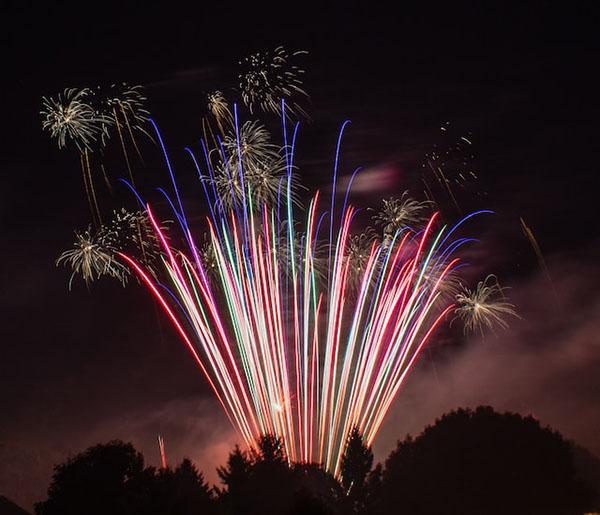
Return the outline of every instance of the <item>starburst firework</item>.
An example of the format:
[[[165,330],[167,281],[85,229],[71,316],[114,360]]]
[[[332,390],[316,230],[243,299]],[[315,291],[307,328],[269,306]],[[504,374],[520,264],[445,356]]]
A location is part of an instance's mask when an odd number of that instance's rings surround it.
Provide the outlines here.
[[[124,286],[127,282],[129,274],[129,269],[121,264],[115,255],[120,252],[126,252],[140,262],[153,274],[160,258],[160,246],[146,213],[142,212],[130,212],[123,208],[114,211],[110,222],[99,227],[95,232],[90,228],[80,233],[76,232],[76,239],[73,248],[62,253],[55,263],[58,265],[63,264],[70,267],[72,272],[69,282],[69,290],[76,275],[81,275],[88,286],[91,282],[104,276],[118,279]],[[167,230],[164,226],[160,230]]]
[[[301,78],[305,71],[292,62],[297,56],[308,53],[304,51],[288,52],[281,46],[270,52],[257,52],[243,59],[240,63],[242,70],[239,75],[239,84],[243,100],[252,113],[259,106],[263,111],[281,114],[281,104],[283,98],[286,103],[286,111],[288,115],[309,117],[307,113],[294,99],[299,96],[307,97]]]
[[[371,256],[373,247],[378,245],[376,233],[371,228],[367,228],[366,230],[358,234],[349,235],[346,250],[346,258],[349,263],[349,277],[348,279],[351,289],[355,289],[359,287],[362,281],[363,277]]]
[[[396,232],[412,228],[412,226],[423,222],[427,218],[425,214],[426,210],[430,207],[431,203],[427,201],[418,201],[408,196],[408,191],[404,191],[400,198],[396,197],[391,197],[383,200],[381,209],[373,218],[376,224],[383,226],[384,237],[388,240]]]
[[[101,277],[106,276],[116,278],[124,284],[129,271],[119,261],[115,260],[114,252],[110,249],[105,247],[103,243],[101,234],[94,234],[90,228],[80,233],[75,232],[76,240],[72,249],[63,252],[56,261],[57,266],[63,264],[71,268],[72,271],[69,282],[69,289],[71,289],[73,280],[77,275],[81,275],[87,285]]]
[[[217,166],[213,180],[218,193],[218,202],[222,209],[226,210],[239,205],[244,199],[247,194],[251,202],[257,207],[266,202],[273,202],[278,194],[285,175],[286,164],[279,147],[271,143],[268,131],[257,122],[245,122],[237,134],[230,134],[225,137],[221,154],[222,162]]]
[[[492,329],[496,326],[506,329],[508,325],[505,319],[509,317],[517,316],[514,305],[508,302],[504,294],[505,289],[500,286],[495,275],[489,275],[482,281],[478,282],[476,288],[472,290],[464,286],[456,296],[457,307],[455,311],[455,316],[463,321],[465,332],[474,332],[478,331],[483,335],[485,329]]]
[[[225,126],[233,126],[233,118],[227,102],[222,92],[217,90],[207,95],[208,107],[209,111],[215,119],[222,135],[225,133]]]
[[[49,132],[51,137],[56,139],[59,148],[64,148],[70,144],[74,145],[80,153],[92,149],[92,145],[104,134],[105,126],[109,119],[94,109],[89,102],[91,92],[88,88],[81,89],[69,88],[55,98],[43,97],[41,113],[43,129]]]

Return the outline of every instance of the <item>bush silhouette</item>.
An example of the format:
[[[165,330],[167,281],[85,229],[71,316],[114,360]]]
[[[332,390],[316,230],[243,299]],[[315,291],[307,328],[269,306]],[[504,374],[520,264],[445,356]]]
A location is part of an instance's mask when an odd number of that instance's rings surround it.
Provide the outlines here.
[[[414,515],[436,514],[454,515],[505,514],[542,515],[580,515],[589,507],[591,491],[578,479],[573,463],[572,446],[557,433],[541,427],[535,419],[510,413],[498,414],[489,407],[479,407],[475,411],[460,409],[445,415],[416,438],[407,437],[387,459],[383,476],[382,491],[383,514],[400,512]]]

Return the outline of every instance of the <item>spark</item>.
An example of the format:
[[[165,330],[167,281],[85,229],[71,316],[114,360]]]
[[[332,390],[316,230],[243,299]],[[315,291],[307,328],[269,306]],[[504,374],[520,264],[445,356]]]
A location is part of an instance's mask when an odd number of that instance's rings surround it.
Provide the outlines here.
[[[100,112],[104,113],[104,118],[110,121],[103,132],[105,136],[104,143],[110,138],[110,130],[113,126],[116,130],[132,184],[135,184],[130,160],[123,133],[126,129],[139,158],[143,162],[142,156],[134,134],[134,130],[141,132],[153,140],[143,126],[149,121],[149,112],[145,106],[147,99],[143,93],[143,87],[139,85],[131,85],[125,82],[112,84],[106,88],[99,87],[93,92]]]
[[[203,242],[198,250],[199,259],[203,266],[203,270],[207,272],[210,277],[216,277],[218,273],[218,263],[216,253],[209,236],[205,233]]]
[[[482,281],[478,282],[476,288],[472,290],[463,285],[460,292],[456,296],[457,307],[455,311],[455,316],[464,322],[465,333],[478,331],[483,335],[486,329],[493,329],[496,325],[507,330],[508,324],[504,318],[511,316],[518,316],[513,305],[507,301],[504,292],[505,288],[500,286],[495,275],[489,275]]]
[[[209,111],[215,119],[220,130],[221,134],[225,134],[224,124],[230,127],[233,126],[233,117],[228,104],[222,92],[217,90],[207,95],[208,107]]]
[[[73,248],[63,252],[56,261],[57,266],[63,264],[70,267],[72,271],[69,282],[69,289],[71,289],[73,280],[77,275],[81,275],[87,285],[103,276],[113,277],[124,283],[128,274],[128,269],[115,259],[114,253],[103,245],[101,236],[93,234],[91,228],[89,228],[81,233],[75,232],[76,239]]]
[[[63,149],[70,144],[74,145],[80,153],[92,150],[93,143],[103,135],[105,125],[109,120],[103,115],[94,109],[89,102],[91,91],[87,88],[81,89],[69,88],[55,98],[43,97],[41,113],[43,129],[49,132],[51,137],[56,139],[59,148]]]
[[[166,470],[168,467],[168,465],[166,456],[164,439],[160,433],[157,438],[158,442],[160,458],[161,460],[161,468]]]
[[[141,211],[130,211],[122,208],[113,211],[111,221],[107,224],[102,226],[98,232],[100,240],[104,248],[109,249],[114,253],[125,252],[134,256],[148,268],[155,268],[160,260],[160,244],[155,234],[147,214]],[[167,226],[162,226],[163,232]]]
[[[280,159],[281,159],[281,149],[270,141],[270,135],[264,126],[255,121],[248,121],[243,123],[239,130],[239,134],[231,133],[226,136],[223,141],[223,146],[225,150],[229,166],[233,169],[237,168],[240,161],[245,172],[250,174],[256,173],[269,164]]]
[[[367,228],[366,230],[358,234],[349,235],[346,250],[346,258],[349,263],[349,269],[348,280],[351,288],[356,289],[360,284],[363,278],[364,272],[369,262],[373,248],[376,243],[377,236],[371,228]]]
[[[463,213],[455,188],[470,192],[478,196],[485,196],[486,192],[480,190],[476,168],[476,162],[473,139],[468,131],[466,136],[456,131],[449,122],[445,122],[440,128],[444,138],[433,146],[432,150],[426,154],[422,167],[430,172],[434,179],[433,184],[428,183],[424,173],[422,179],[426,188],[428,197],[433,199],[434,189],[441,190],[442,195],[438,195],[439,200],[444,195],[451,201],[459,213]],[[440,188],[433,188],[436,182]]]
[[[134,257],[155,275],[154,271],[160,258],[160,247],[153,228],[144,212],[131,212],[123,209],[113,211],[113,216],[109,223],[102,225],[94,232],[90,227],[84,231],[75,233],[76,238],[72,249],[63,252],[56,261],[57,266],[63,264],[70,267],[72,272],[69,282],[69,289],[71,289],[73,280],[77,275],[81,275],[88,287],[93,281],[105,276],[115,278],[125,286],[129,275],[129,268],[123,265],[116,257],[118,252],[126,252]],[[167,227],[162,226],[163,232]]]
[[[99,90],[99,94],[103,97],[103,101],[109,110],[113,108],[118,108],[133,126],[137,128],[142,127],[148,120],[150,114],[145,106],[147,99],[143,92],[143,86],[139,85],[132,85],[125,82],[110,85],[106,90]]]
[[[521,216],[520,221],[522,230],[524,234],[527,238],[536,255],[539,265],[552,289],[555,301],[558,305],[558,296],[548,267],[540,246],[531,228],[526,224],[525,220]]]
[[[280,46],[273,51],[253,53],[239,62],[242,68],[239,77],[239,84],[243,101],[252,113],[259,107],[266,112],[281,114],[281,99],[285,98],[287,115],[308,117],[307,113],[294,99],[299,96],[307,97],[301,78],[304,74],[304,70],[292,63],[293,59],[300,55],[307,54],[306,51],[287,52],[284,47]]]
[[[418,201],[408,196],[408,191],[404,191],[400,198],[396,197],[391,197],[383,200],[381,209],[373,218],[376,224],[383,226],[384,238],[389,241],[392,235],[398,231],[402,231],[410,228],[414,225],[422,222],[426,219],[425,212],[430,206],[432,202],[426,201]]]
[[[257,122],[245,122],[241,127],[238,134],[228,134],[223,141],[223,161],[217,166],[213,181],[217,190],[219,203],[222,209],[227,210],[240,204],[249,190],[252,202],[258,207],[265,202],[271,202],[275,200],[285,175],[286,167],[285,159],[281,154],[281,149],[270,142],[269,132]]]

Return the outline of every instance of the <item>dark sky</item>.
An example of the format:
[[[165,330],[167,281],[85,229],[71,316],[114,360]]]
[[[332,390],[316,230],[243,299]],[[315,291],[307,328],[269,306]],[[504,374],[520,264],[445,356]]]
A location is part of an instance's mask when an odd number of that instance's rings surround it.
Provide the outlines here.
[[[236,438],[186,353],[141,288],[99,283],[88,290],[79,283],[68,293],[66,271],[54,267],[55,256],[71,245],[73,230],[85,227],[89,219],[76,156],[58,150],[40,130],[40,99],[70,86],[91,86],[124,80],[145,85],[151,112],[163,131],[188,192],[191,187],[182,148],[198,141],[206,92],[233,82],[237,60],[248,53],[277,46],[310,51],[304,63],[313,121],[303,128],[299,150],[302,181],[310,187],[326,184],[339,124],[347,117],[353,122],[344,145],[342,176],[361,164],[370,172],[393,170],[395,192],[416,187],[422,157],[440,138],[440,125],[448,120],[459,134],[470,133],[476,144],[479,190],[487,192],[468,206],[493,208],[498,214],[483,232],[476,270],[499,273],[524,318],[496,338],[470,339],[435,353],[414,372],[385,425],[376,447],[380,459],[406,431],[417,432],[448,409],[481,403],[532,414],[600,454],[600,379],[598,239],[598,39],[599,11],[592,2],[555,8],[539,3],[414,8],[396,3],[396,13],[374,2],[323,2],[316,5],[300,2],[259,7],[253,2],[237,8],[232,2],[154,5],[150,2],[71,4],[14,2],[3,5],[2,134],[0,208],[2,231],[0,374],[0,492],[27,505],[44,494],[52,463],[97,441],[113,438],[131,439],[155,463],[158,457],[153,438],[162,431],[173,460],[189,454],[210,476]],[[557,294],[555,299],[518,224],[522,215],[533,228],[546,257]],[[147,167],[136,170],[150,187],[166,184],[167,176],[154,148],[146,147]],[[379,192],[366,174],[369,193],[355,200],[368,204],[391,192],[388,184]],[[125,171],[117,153],[107,164],[116,177]],[[120,191],[117,202],[128,197]]]

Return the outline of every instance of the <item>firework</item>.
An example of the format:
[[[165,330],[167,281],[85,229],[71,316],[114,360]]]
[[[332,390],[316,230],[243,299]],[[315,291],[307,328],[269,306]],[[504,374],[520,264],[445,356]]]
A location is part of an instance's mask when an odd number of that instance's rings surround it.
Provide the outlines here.
[[[359,287],[363,277],[365,269],[369,261],[373,247],[376,243],[377,238],[375,233],[370,227],[363,232],[349,236],[346,248],[346,258],[349,262],[349,275],[348,279],[350,287],[354,289]]]
[[[110,129],[114,127],[116,131],[124,157],[131,181],[134,182],[131,164],[124,137],[124,132],[126,129],[132,143],[139,158],[144,162],[134,134],[134,130],[141,132],[152,139],[143,126],[148,122],[149,113],[145,107],[147,99],[143,93],[143,87],[139,85],[131,85],[125,82],[120,83],[113,84],[106,88],[97,88],[94,93],[99,110],[109,122],[106,126],[104,144],[108,139],[111,133]]]
[[[315,220],[319,196],[310,203],[303,260],[298,255],[291,274],[286,274],[272,241],[276,212],[265,207],[258,220],[250,210],[247,228],[237,219],[221,219],[229,228],[219,237],[212,223],[210,229],[219,269],[219,282],[209,281],[201,260],[194,256],[176,255],[165,246],[166,270],[182,313],[170,306],[169,299],[135,261],[123,256],[157,297],[185,340],[230,418],[250,446],[259,434],[272,433],[283,437],[291,460],[323,462],[330,471],[337,471],[346,436],[351,427],[358,426],[371,444],[396,393],[431,333],[449,310],[449,306],[432,315],[440,296],[436,285],[423,280],[423,270],[435,256],[443,260],[443,269],[450,270],[455,264],[439,257],[436,246],[439,236],[430,241],[431,221],[419,242],[411,242],[406,235],[385,249],[379,244],[373,244],[354,302],[348,304],[350,260],[346,259],[350,221],[355,211],[348,207],[337,235],[329,291],[319,288],[312,264],[312,242],[316,239]],[[223,307],[217,299],[222,295],[227,299]]]
[[[462,287],[460,275],[458,267],[448,271],[441,270],[435,263],[431,263],[424,271],[423,279],[428,282],[435,284],[436,282],[438,285],[438,290],[443,297],[448,301],[454,302],[457,295],[462,292]],[[440,281],[440,275],[443,274],[443,280]]]
[[[522,231],[529,241],[535,253],[538,260],[538,263],[552,289],[554,295],[555,301],[558,301],[558,296],[548,267],[540,246],[531,228],[526,224],[525,220],[521,216],[520,220]]]
[[[109,223],[101,227],[99,231],[99,238],[104,248],[109,249],[114,253],[119,252],[125,252],[133,256],[149,268],[155,267],[160,259],[160,245],[146,213],[139,211],[132,212],[122,208],[113,211],[113,215]],[[161,229],[166,230],[165,225]]]
[[[158,441],[159,451],[161,462],[161,468],[165,470],[168,468],[167,460],[166,456],[164,439],[162,435],[158,435],[157,439]]]
[[[249,188],[252,193],[247,195],[252,198],[254,205],[258,207],[262,203],[273,200],[277,195],[285,167],[284,163],[280,161],[259,168],[255,168],[253,173],[243,173],[242,178],[237,167],[232,167],[226,164],[220,164],[215,171],[213,182],[218,193],[218,205],[222,211],[226,211],[241,204]]]
[[[113,211],[113,216],[109,223],[101,226],[94,232],[90,228],[80,233],[76,232],[76,240],[72,249],[63,252],[56,262],[57,265],[64,264],[70,267],[72,272],[69,282],[69,290],[75,276],[81,275],[88,286],[91,282],[104,276],[116,278],[125,286],[129,275],[129,269],[121,264],[116,258],[117,252],[126,252],[137,260],[153,273],[160,257],[160,247],[152,226],[146,214],[142,212],[129,212],[123,208]],[[162,226],[163,232],[166,227]]]
[[[303,227],[298,224],[294,227],[293,231],[296,236],[293,241],[293,247],[290,246],[289,237],[289,232],[286,219],[282,223],[278,234],[274,235],[274,242],[270,250],[270,259],[277,259],[281,266],[282,273],[288,278],[290,278],[293,270],[292,266],[304,266],[307,258],[306,254],[303,250],[307,240],[307,236],[303,231]],[[328,243],[320,241],[314,241],[310,259],[315,279],[321,281],[326,277],[328,254]]]
[[[371,445],[398,391],[434,331],[454,306],[443,292],[443,283],[458,265],[453,253],[462,242],[451,239],[456,227],[437,228],[437,215],[428,218],[419,232],[404,230],[404,223],[422,220],[423,203],[411,204],[385,243],[367,233],[351,237],[351,226],[357,210],[345,202],[341,211],[334,216],[322,210],[319,192],[309,202],[303,216],[296,213],[292,181],[293,155],[284,141],[286,167],[276,196],[258,206],[253,203],[252,184],[246,184],[246,193],[231,210],[211,210],[208,225],[210,258],[197,243],[176,190],[175,213],[180,223],[187,250],[173,250],[149,206],[147,211],[162,249],[165,279],[158,282],[142,263],[125,253],[118,253],[154,295],[180,335],[229,418],[250,448],[261,434],[273,434],[282,438],[289,460],[322,463],[330,472],[338,473],[345,439],[352,428],[357,426]],[[219,203],[219,189],[204,188],[210,207]],[[319,261],[326,261],[325,280],[319,280]],[[328,248],[327,260],[321,259],[319,249]]]
[[[400,198],[392,197],[383,200],[381,209],[373,218],[376,224],[383,226],[384,238],[387,242],[396,232],[409,229],[414,225],[422,222],[426,219],[425,212],[431,203],[428,201],[421,202],[413,199],[408,196],[408,191],[404,191]]]
[[[269,133],[263,126],[256,122],[245,122],[241,127],[238,133],[227,135],[223,141],[221,154],[222,160],[216,168],[213,181],[217,191],[219,204],[224,211],[239,205],[243,202],[246,195],[250,196],[249,200],[257,207],[266,202],[271,202],[275,200],[285,177],[286,163],[279,147],[271,143]]]
[[[137,128],[141,128],[148,121],[149,113],[145,107],[147,99],[143,92],[143,87],[140,85],[131,85],[125,82],[113,84],[104,90],[99,90],[102,101],[108,109],[118,108],[131,126]]]
[[[144,107],[146,99],[142,92],[142,86],[131,86],[126,83],[118,83],[106,88],[67,89],[55,98],[42,97],[42,127],[49,132],[51,137],[56,139],[60,149],[73,145],[79,152],[85,190],[95,227],[102,226],[102,219],[92,171],[91,151],[106,146],[112,135],[112,128],[116,129],[132,184],[133,175],[123,133],[127,130],[141,160],[141,154],[134,135],[134,129],[148,134],[143,127],[148,118],[148,112]],[[100,166],[106,186],[113,191],[104,166],[101,162]]]
[[[81,153],[87,150],[91,150],[94,142],[101,138],[105,130],[105,125],[109,120],[93,108],[89,102],[91,93],[88,88],[81,89],[69,88],[55,98],[43,97],[41,113],[43,129],[49,132],[51,137],[56,139],[59,149],[66,148],[70,143]]]
[[[507,301],[504,293],[505,289],[500,286],[495,275],[488,275],[484,280],[479,282],[474,290],[462,286],[461,290],[456,296],[456,303],[455,316],[463,321],[465,332],[474,332],[478,331],[483,335],[485,329],[492,329],[496,326],[506,329],[508,325],[505,319],[509,316],[517,316],[513,305]]]
[[[114,252],[103,245],[101,234],[93,234],[91,228],[89,228],[81,233],[75,232],[76,239],[73,248],[62,253],[56,262],[57,267],[62,264],[70,267],[72,271],[69,282],[69,289],[71,289],[73,280],[77,275],[81,275],[88,286],[91,282],[104,276],[112,277],[116,278],[124,284],[128,273],[128,269],[115,259]]]
[[[233,118],[227,102],[222,92],[217,90],[207,95],[208,107],[209,111],[215,119],[220,130],[221,134],[225,134],[224,123],[229,126],[233,126]]]
[[[279,147],[271,142],[269,133],[264,126],[255,121],[247,121],[242,124],[237,135],[235,132],[227,135],[223,141],[223,146],[231,168],[237,167],[240,160],[244,170],[248,173],[252,173],[263,168],[265,164],[281,159],[280,151]]]
[[[216,253],[209,236],[205,233],[203,237],[203,242],[197,252],[198,252],[199,259],[203,266],[203,270],[211,277],[218,277],[218,264],[217,257]]]
[[[282,112],[281,101],[285,98],[286,106],[286,114],[293,116],[303,116],[308,118],[308,114],[294,99],[299,96],[308,97],[307,93],[303,89],[302,77],[304,70],[291,62],[298,56],[308,52],[302,51],[297,51],[290,54],[281,46],[270,52],[257,52],[243,59],[240,63],[242,70],[239,75],[239,85],[244,103],[249,107],[251,114],[259,106],[263,111],[278,114]]]
[[[467,191],[472,195],[483,196],[487,194],[477,187],[479,180],[479,173],[476,166],[476,158],[473,139],[471,132],[458,132],[449,122],[445,122],[440,128],[441,138],[426,155],[422,166],[426,172],[430,172],[433,182],[428,181],[427,174],[423,174],[422,179],[428,199],[435,202],[434,190],[439,198],[446,196],[460,213],[462,212],[455,190],[462,191]]]

